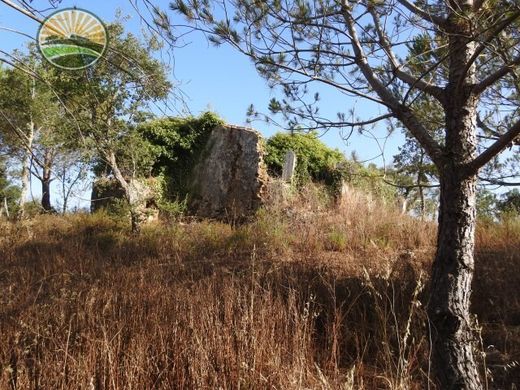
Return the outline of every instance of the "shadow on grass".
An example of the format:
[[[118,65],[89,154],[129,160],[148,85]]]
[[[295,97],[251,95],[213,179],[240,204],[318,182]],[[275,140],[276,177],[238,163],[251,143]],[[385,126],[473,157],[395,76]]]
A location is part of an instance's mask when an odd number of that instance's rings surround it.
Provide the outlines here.
[[[421,267],[406,259],[399,260],[386,275],[338,272],[303,253],[300,261],[283,261],[283,252],[273,255],[272,248],[225,225],[204,223],[191,226],[144,230],[141,236],[131,236],[115,226],[82,225],[24,241],[5,249],[5,259],[0,270],[0,290],[7,292],[0,298],[0,331],[5,336],[0,343],[0,364],[8,369],[0,380],[2,386],[54,387],[93,383],[94,388],[114,388],[113,384],[160,388],[210,388],[218,383],[238,383],[243,377],[251,388],[315,386],[325,381],[333,388],[347,382],[350,371],[355,373],[351,388],[425,388],[427,384],[428,360],[427,320],[423,308],[417,304],[426,300],[425,286],[415,300]],[[508,359],[489,365],[497,386],[514,384],[517,367],[502,367],[518,358],[520,335],[512,329],[518,326],[518,273],[510,271],[519,264],[518,254],[508,251],[481,252],[477,252],[477,267],[473,308],[483,326],[484,348],[492,344]],[[256,373],[241,371],[241,364],[255,364]],[[290,378],[298,372],[302,383]],[[256,356],[252,363],[249,355]]]

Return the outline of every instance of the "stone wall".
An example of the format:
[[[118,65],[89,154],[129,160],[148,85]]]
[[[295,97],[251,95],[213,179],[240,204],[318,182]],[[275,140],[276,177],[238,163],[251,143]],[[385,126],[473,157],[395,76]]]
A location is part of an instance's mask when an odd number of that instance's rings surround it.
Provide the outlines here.
[[[212,130],[189,175],[189,180],[187,197],[189,214],[205,218],[212,218],[229,221],[240,221],[252,215],[263,204],[265,187],[268,177],[263,161],[262,139],[259,133],[252,129],[241,127],[226,125],[217,127]],[[124,191],[114,178],[100,178],[93,183],[91,212],[104,208],[110,208],[116,199],[124,199]],[[149,208],[149,200],[155,197],[147,193],[142,203],[145,208]]]
[[[92,213],[103,209],[109,212],[114,212],[121,208],[121,201],[127,202],[124,189],[116,179],[109,177],[100,177],[93,182],[91,197],[91,206],[90,208]],[[143,215],[143,222],[152,221],[158,219],[158,209],[156,203],[156,199],[159,194],[154,193],[154,179],[151,178],[143,180],[134,180],[129,183],[135,209]]]
[[[125,193],[123,189],[115,179],[105,177],[101,177],[92,182],[91,203],[90,209],[92,213],[102,209],[111,209],[117,200],[121,200],[125,198]]]
[[[263,160],[263,154],[260,134],[252,129],[227,125],[216,127],[212,131],[197,163],[192,172],[189,197],[189,209],[196,216],[232,220],[240,220],[253,214],[262,204],[267,175]]]

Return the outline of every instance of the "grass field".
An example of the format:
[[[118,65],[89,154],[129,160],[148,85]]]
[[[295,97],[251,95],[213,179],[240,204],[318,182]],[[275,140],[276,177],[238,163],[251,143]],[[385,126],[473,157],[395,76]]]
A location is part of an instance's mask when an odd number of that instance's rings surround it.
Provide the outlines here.
[[[286,205],[270,204],[249,224],[238,226],[209,221],[189,221],[150,225],[138,236],[131,236],[127,224],[102,215],[42,216],[18,224],[2,223],[0,243],[0,388],[97,389],[413,389],[436,388],[428,378],[428,322],[423,308],[427,300],[428,275],[434,248],[435,224],[401,216],[383,203],[369,202],[360,194],[354,194],[338,209],[329,208],[317,189],[310,188]],[[518,387],[520,351],[520,302],[519,297],[520,221],[508,220],[500,224],[480,225],[477,240],[477,266],[473,310],[476,314],[483,368],[489,388],[512,389]]]

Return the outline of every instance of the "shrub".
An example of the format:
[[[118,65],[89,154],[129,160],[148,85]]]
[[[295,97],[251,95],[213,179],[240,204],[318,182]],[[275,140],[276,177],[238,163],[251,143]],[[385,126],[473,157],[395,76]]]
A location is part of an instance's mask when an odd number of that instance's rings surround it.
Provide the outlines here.
[[[298,133],[294,134],[278,133],[267,140],[265,160],[269,174],[273,176],[280,176],[282,172],[285,155],[290,150],[295,152],[297,156],[296,177],[297,183],[301,184],[311,180],[320,181],[330,183],[333,179],[332,175],[336,165],[347,160],[339,150],[330,148],[320,140],[315,132],[310,133]]]
[[[175,221],[185,213],[187,208],[187,200],[186,198],[183,200],[172,200],[174,201],[166,200],[159,200],[158,207],[162,217],[166,220],[171,222]]]
[[[520,215],[520,192],[518,189],[514,189],[502,195],[501,200],[497,202],[497,207],[499,211],[507,217],[511,218],[512,216],[516,216]]]
[[[269,174],[276,177],[281,176],[286,152],[292,150],[297,154],[296,177],[295,183],[299,188],[311,180],[325,184],[333,195],[338,195],[341,190],[341,186],[344,181],[357,188],[375,195],[380,198],[390,200],[395,198],[395,189],[382,180],[383,171],[372,164],[366,167],[355,161],[350,161],[337,149],[333,149],[324,144],[318,137],[317,132],[291,134],[285,133],[278,133],[267,140],[265,160]]]

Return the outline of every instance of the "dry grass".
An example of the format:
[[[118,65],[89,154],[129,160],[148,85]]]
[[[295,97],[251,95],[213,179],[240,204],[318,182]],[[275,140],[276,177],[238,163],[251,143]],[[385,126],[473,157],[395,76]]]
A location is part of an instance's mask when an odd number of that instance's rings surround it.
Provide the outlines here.
[[[404,217],[377,201],[369,202],[355,191],[341,207],[332,210],[319,189],[311,187],[287,201],[271,203],[252,223],[236,227],[210,221],[148,226],[139,237],[129,235],[127,227],[102,215],[44,216],[16,225],[3,223],[0,243],[0,389],[219,389],[424,389],[428,383],[428,356],[427,323],[422,304],[429,266],[434,249],[435,225]],[[520,357],[518,271],[520,240],[519,221],[478,229],[478,265],[474,309],[483,328],[483,347],[489,351],[488,368],[490,388],[512,388],[519,369],[512,366]]]

